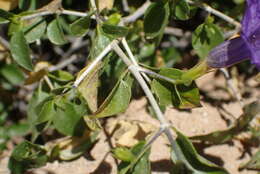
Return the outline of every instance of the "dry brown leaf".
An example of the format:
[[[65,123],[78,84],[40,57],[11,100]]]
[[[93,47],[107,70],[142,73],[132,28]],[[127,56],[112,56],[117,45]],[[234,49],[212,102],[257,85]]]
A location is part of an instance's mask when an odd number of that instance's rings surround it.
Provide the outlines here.
[[[18,0],[0,0],[0,8],[7,11],[11,10],[17,7],[18,5]]]
[[[114,0],[98,0],[98,8],[101,12],[103,9],[112,9],[113,8]]]
[[[38,81],[45,76],[48,72],[47,68],[48,69],[51,66],[50,63],[43,61],[39,62],[35,65],[35,71],[33,72],[28,72],[27,74],[28,76],[26,80],[25,81],[25,85],[29,85],[34,83]]]
[[[37,10],[40,11],[45,11],[56,12],[62,8],[62,0],[52,0],[52,1],[43,7]]]
[[[139,121],[119,120],[115,120],[109,124],[109,132],[112,133],[113,133],[113,137],[117,146],[131,147],[137,143],[141,140],[143,140],[151,133],[156,130],[156,127],[153,125],[149,123]]]

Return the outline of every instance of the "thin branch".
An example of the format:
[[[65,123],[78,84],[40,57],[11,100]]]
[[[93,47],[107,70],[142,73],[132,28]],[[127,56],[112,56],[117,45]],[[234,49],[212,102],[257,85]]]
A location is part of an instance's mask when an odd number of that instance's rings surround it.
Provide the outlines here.
[[[49,68],[49,71],[54,71],[62,69],[69,65],[76,60],[77,60],[77,56],[76,55],[72,55],[69,59],[67,59],[56,65]]]
[[[145,3],[132,14],[128,16],[123,18],[122,21],[124,23],[129,23],[135,21],[144,14],[146,10],[149,6],[151,3],[149,0],[147,0]]]
[[[80,12],[76,11],[68,10],[63,9],[61,12],[61,14],[70,15],[81,17],[84,17],[88,15],[86,12]]]
[[[115,41],[113,41],[99,54],[97,58],[94,59],[94,60],[88,67],[80,76],[75,82],[74,81],[73,87],[78,87],[78,86],[84,79],[96,66],[111,50],[112,49],[111,46],[113,44],[118,41],[113,40]]]
[[[169,124],[167,120],[166,120],[157,103],[157,102],[154,97],[148,86],[143,78],[140,73],[137,66],[136,66],[130,61],[126,55],[118,45],[117,43],[111,43],[111,46],[112,48],[118,55],[128,67],[128,68],[130,71],[134,76],[139,83],[147,97],[157,116],[162,125],[160,126],[165,127],[169,126]]]
[[[241,94],[235,89],[234,85],[233,80],[228,71],[224,68],[220,68],[220,71],[223,73],[227,83],[227,87],[231,90],[233,97],[234,95],[236,99],[239,103],[242,108],[243,108],[244,105],[242,99]]]
[[[128,3],[128,1],[126,0],[122,0],[123,9],[125,12],[129,12],[130,10]]]
[[[126,172],[133,167],[144,154],[150,147],[155,140],[164,132],[164,129],[160,128],[148,141],[144,146],[141,151],[135,159],[131,161],[130,165],[125,169],[123,170]]]
[[[124,47],[127,52],[128,55],[135,66],[139,67],[139,66],[136,59],[133,54],[125,38],[123,38],[122,41],[122,43]],[[151,81],[147,75],[143,73],[142,74],[147,82],[151,82]]]
[[[178,28],[168,27],[166,27],[164,31],[164,34],[174,35],[175,36],[182,37],[184,34],[183,30]]]
[[[58,12],[48,11],[48,10],[36,12],[32,14],[21,17],[21,20],[29,20],[34,18],[46,16],[56,14],[72,15],[74,16],[83,17],[87,16],[87,13],[85,12],[81,12],[70,10],[61,9],[61,10],[56,11]],[[95,16],[91,17],[94,18],[94,17]]]
[[[45,75],[44,78],[45,81],[51,90],[55,89],[54,88],[54,87],[50,80],[48,76]]]
[[[159,79],[161,79],[174,84],[177,82],[175,80],[165,76],[159,74],[148,69],[144,68],[137,66],[139,67],[137,67],[139,71],[147,74]]]
[[[8,41],[6,40],[1,36],[0,37],[0,42],[6,49],[10,49],[10,45]]]
[[[241,28],[241,24],[234,19],[219,11],[215,9],[214,9],[205,3],[195,2],[194,2],[190,0],[186,0],[189,4],[198,6],[199,7],[202,9],[203,9],[208,12],[214,14],[214,15],[219,17],[231,24],[235,26],[237,27],[235,28]]]
[[[35,13],[21,17],[21,20],[29,20],[34,18],[39,17],[50,15],[56,14],[54,13],[56,12],[46,11],[48,10],[44,11],[36,12]]]

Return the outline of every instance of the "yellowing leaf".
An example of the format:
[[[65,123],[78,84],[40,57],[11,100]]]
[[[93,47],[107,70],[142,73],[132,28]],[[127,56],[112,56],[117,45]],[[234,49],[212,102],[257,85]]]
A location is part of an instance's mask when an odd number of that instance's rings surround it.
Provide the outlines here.
[[[45,76],[48,72],[47,68],[48,69],[51,65],[48,62],[42,61],[40,62],[39,62],[35,65],[35,69],[34,72],[30,72],[29,71],[28,76],[25,82],[25,85],[29,85],[34,83],[38,81]]]
[[[97,106],[98,86],[99,81],[98,78],[99,74],[98,76],[99,71],[102,67],[101,63],[100,65],[99,63],[88,75],[82,82],[79,86],[78,89],[79,91],[87,102],[89,109],[93,112],[95,112],[97,110]],[[85,71],[88,66],[86,67],[80,71],[77,77],[77,78]]]
[[[101,11],[106,8],[107,9],[112,9],[114,2],[114,0],[98,0],[98,9]]]

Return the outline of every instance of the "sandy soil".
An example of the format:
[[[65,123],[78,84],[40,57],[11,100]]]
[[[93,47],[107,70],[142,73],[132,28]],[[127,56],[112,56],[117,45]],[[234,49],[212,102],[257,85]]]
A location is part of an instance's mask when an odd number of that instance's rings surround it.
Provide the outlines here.
[[[237,118],[242,112],[241,108],[238,102],[234,100],[230,100],[231,97],[225,88],[225,79],[221,76],[216,80],[213,73],[209,73],[196,82],[205,95],[202,95],[202,107],[190,110],[191,111],[180,111],[169,107],[166,111],[166,116],[174,126],[188,136],[199,135],[225,129],[228,127],[229,123],[233,120],[232,116]],[[45,166],[41,168],[32,170],[30,173],[37,174],[110,174],[116,173],[116,162],[112,157],[110,153],[110,146],[107,141],[107,137],[111,141],[111,145],[120,144],[118,138],[119,137],[108,137],[103,132],[100,136],[100,140],[91,151],[91,155],[95,160],[90,160],[86,157],[82,157],[76,160],[69,162],[57,162],[49,163]],[[250,157],[248,154],[242,157],[244,148],[240,142],[235,140],[230,144],[216,145],[197,150],[203,155],[203,156],[219,165],[223,166],[232,174],[255,174],[258,172],[250,171],[238,171],[238,166],[243,162],[247,161]],[[112,125],[119,120],[123,122],[125,121],[129,122],[138,120],[151,125],[150,130],[154,127],[158,127],[159,123],[150,116],[146,110],[147,102],[145,98],[142,98],[137,100],[133,100],[125,113],[119,116],[108,119],[106,129],[109,133]],[[166,147],[167,141],[165,137],[161,135],[152,146],[152,152],[150,158],[152,162],[152,169],[154,174],[163,174],[169,173],[169,169],[173,166],[169,158],[169,148]],[[251,86],[250,91],[250,97],[246,97],[245,104],[260,98],[260,92],[259,87],[255,88],[256,84],[253,80],[249,80],[247,85]],[[7,167],[8,155],[0,161],[0,174],[9,174]],[[245,92],[240,89],[242,93]]]

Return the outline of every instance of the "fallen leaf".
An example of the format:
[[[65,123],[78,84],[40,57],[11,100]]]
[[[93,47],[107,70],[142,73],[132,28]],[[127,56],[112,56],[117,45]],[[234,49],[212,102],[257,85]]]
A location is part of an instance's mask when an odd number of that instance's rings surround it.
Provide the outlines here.
[[[131,147],[138,143],[139,141],[143,140],[151,133],[156,130],[156,127],[153,125],[149,123],[139,121],[121,120],[113,120],[109,125],[108,131],[109,130],[115,140],[115,144],[118,146],[129,147]]]

